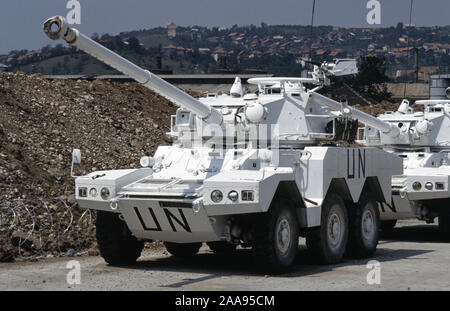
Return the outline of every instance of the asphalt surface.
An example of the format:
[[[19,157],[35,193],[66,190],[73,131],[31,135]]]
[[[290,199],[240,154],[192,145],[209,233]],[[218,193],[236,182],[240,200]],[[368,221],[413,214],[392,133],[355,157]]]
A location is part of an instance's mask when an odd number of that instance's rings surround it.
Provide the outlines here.
[[[303,290],[450,290],[450,244],[442,239],[436,225],[427,225],[414,221],[403,221],[392,233],[383,235],[375,257],[369,259],[379,261],[380,284],[369,284],[367,280],[368,272],[375,273],[377,269],[367,267],[368,260],[355,260],[347,258],[341,264],[326,266],[316,264],[304,245],[304,240],[300,245],[295,266],[291,272],[276,276],[261,275],[254,267],[250,250],[242,249],[232,256],[218,256],[211,253],[207,247],[203,247],[200,253],[192,259],[186,260],[175,259],[169,256],[163,248],[155,250],[146,250],[135,265],[126,267],[113,267],[106,264],[101,257],[78,257],[49,259],[37,262],[0,263],[0,290],[165,290]],[[67,276],[70,271],[66,266],[70,260],[77,260],[80,264],[80,284],[67,284]]]

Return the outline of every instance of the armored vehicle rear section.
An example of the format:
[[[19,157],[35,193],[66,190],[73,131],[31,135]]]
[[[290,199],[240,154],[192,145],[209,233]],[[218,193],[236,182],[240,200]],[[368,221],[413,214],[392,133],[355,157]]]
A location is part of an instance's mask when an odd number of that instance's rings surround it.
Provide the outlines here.
[[[316,67],[314,78],[283,78],[253,79],[248,82],[258,84],[259,94],[244,94],[240,80],[236,79],[229,95],[210,94],[197,100],[147,71],[140,68],[69,27],[62,17],[55,17],[45,22],[44,31],[53,39],[62,38],[72,45],[94,56],[169,99],[180,107],[172,118],[171,130],[168,134],[176,141],[170,146],[160,146],[152,157],[142,157],[140,169],[98,171],[76,178],[76,199],[81,207],[97,210],[97,239],[102,256],[111,264],[130,264],[139,257],[144,241],[162,240],[173,256],[185,257],[195,255],[205,241],[215,253],[234,252],[237,245],[252,248],[255,260],[264,271],[275,272],[282,271],[292,266],[296,258],[300,235],[306,237],[307,245],[321,263],[338,263],[346,251],[356,257],[370,257],[376,250],[380,225],[377,203],[391,203],[391,177],[402,173],[402,161],[398,156],[373,147],[333,147],[338,127],[341,131],[358,119],[387,133],[396,133],[398,128],[306,89],[302,83],[322,84],[329,72],[353,71],[344,60],[326,65],[326,72]],[[80,154],[75,152],[75,157],[79,163]]]

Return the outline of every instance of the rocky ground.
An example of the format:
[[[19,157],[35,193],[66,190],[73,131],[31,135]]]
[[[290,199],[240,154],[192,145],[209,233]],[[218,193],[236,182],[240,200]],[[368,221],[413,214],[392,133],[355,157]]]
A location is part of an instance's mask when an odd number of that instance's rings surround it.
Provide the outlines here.
[[[55,250],[64,253],[88,247],[95,247],[94,230],[81,242],[79,238],[80,227],[66,235],[57,243],[45,243],[48,239],[53,240],[58,236],[58,232],[64,232],[72,214],[75,225],[77,220],[87,227],[87,221],[93,222],[95,214],[89,219],[76,206],[72,209],[74,180],[70,176],[71,152],[73,148],[81,149],[83,158],[81,168],[77,168],[76,174],[86,173],[93,170],[138,167],[140,156],[153,154],[158,145],[170,143],[165,136],[170,126],[170,115],[175,112],[176,107],[165,99],[137,83],[119,83],[104,81],[81,81],[63,80],[49,81],[38,75],[27,75],[19,73],[0,73],[0,254],[0,260],[10,260],[17,255],[19,245],[25,257],[38,253]],[[397,105],[386,102],[381,105],[365,105],[361,109],[373,114],[382,113],[384,109],[391,110],[396,109]],[[28,223],[25,227],[31,230],[31,219],[35,225],[29,242],[23,243],[28,231],[18,232],[14,226],[18,226],[20,221]],[[50,223],[60,221],[55,237],[48,229]],[[39,202],[27,200],[59,197],[63,200]],[[22,199],[10,205],[1,205],[14,199]]]
[[[115,83],[103,81],[49,81],[39,76],[29,76],[22,74],[2,73],[0,77],[0,201],[21,197],[31,198],[70,195],[73,190],[73,180],[70,176],[71,148],[81,149],[83,157],[83,167],[77,174],[98,169],[115,169],[129,167],[138,167],[140,156],[152,154],[158,145],[166,143],[164,134],[169,130],[170,116],[176,108],[168,101],[136,83]]]

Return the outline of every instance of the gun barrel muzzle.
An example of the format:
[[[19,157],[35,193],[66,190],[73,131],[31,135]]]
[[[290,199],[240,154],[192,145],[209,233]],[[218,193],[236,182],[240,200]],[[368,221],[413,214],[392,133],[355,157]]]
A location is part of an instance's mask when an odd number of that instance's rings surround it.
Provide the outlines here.
[[[64,17],[60,16],[55,16],[50,18],[45,22],[43,26],[45,34],[51,39],[54,40],[64,39],[67,43],[71,44],[76,40],[78,35],[76,31],[69,27],[69,25]]]

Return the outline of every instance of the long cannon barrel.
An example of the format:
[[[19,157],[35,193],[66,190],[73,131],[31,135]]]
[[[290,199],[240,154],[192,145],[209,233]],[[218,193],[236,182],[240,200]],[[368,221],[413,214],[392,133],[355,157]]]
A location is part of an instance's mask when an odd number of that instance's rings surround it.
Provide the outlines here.
[[[359,110],[349,106],[345,106],[341,103],[340,103],[322,95],[315,92],[311,92],[310,95],[313,101],[329,108],[336,111],[341,111],[344,109],[348,109],[347,113],[353,118],[358,120],[367,125],[379,130],[383,133],[392,137],[396,137],[400,134],[400,130],[397,126],[393,124],[379,119]]]
[[[89,54],[135,80],[171,101],[177,105],[185,108],[195,113],[198,117],[202,118],[205,122],[218,124],[222,124],[222,114],[214,108],[201,102],[174,86],[148,71],[143,69],[103,46],[79,32],[78,29],[70,28],[66,20],[60,16],[56,16],[47,20],[44,24],[44,31],[50,39],[55,40],[63,39],[69,44]]]

